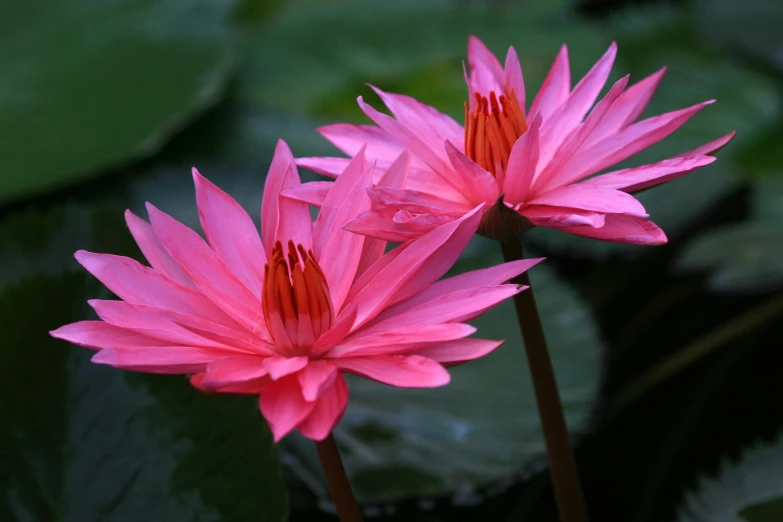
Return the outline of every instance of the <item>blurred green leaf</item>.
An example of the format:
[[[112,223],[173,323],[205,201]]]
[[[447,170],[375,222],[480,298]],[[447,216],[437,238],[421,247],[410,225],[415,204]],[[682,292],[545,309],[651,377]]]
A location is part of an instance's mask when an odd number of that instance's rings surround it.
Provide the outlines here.
[[[758,182],[753,188],[753,214],[748,221],[725,226],[712,230],[689,244],[678,260],[679,267],[686,270],[711,269],[710,285],[718,291],[768,291],[783,283],[783,266],[780,261],[783,252],[783,180],[768,180]]]
[[[253,399],[207,396],[191,388],[184,377],[137,375],[89,363],[90,351],[51,338],[47,331],[84,317],[85,277],[84,273],[31,278],[0,293],[0,322],[3,332],[0,365],[3,374],[0,383],[0,439],[2,502],[11,522],[126,522],[169,520],[214,522],[281,521],[287,520],[287,496],[278,471],[268,430]]]
[[[767,62],[771,66],[783,71],[783,40],[780,35],[780,29],[783,25],[783,4],[778,0],[746,0],[740,3],[733,0],[696,0],[695,5],[697,15],[696,20],[701,31],[706,37],[719,47],[738,50]]]
[[[634,83],[666,65],[667,71],[643,118],[682,108],[714,98],[718,101],[704,109],[670,137],[633,157],[616,168],[621,168],[650,163],[685,152],[734,130],[738,135],[725,149],[719,152],[715,163],[638,195],[653,220],[671,237],[721,197],[736,187],[741,171],[732,159],[743,143],[752,142],[754,132],[770,124],[780,113],[779,90],[773,81],[745,67],[727,61],[708,47],[693,30],[694,18],[687,10],[651,6],[633,10],[618,16],[606,26],[607,34],[617,39],[619,47],[617,76],[622,72],[630,72]],[[534,229],[530,236],[547,244],[596,255],[618,252],[641,254],[645,249],[634,246],[605,243]]]
[[[506,477],[543,456],[545,450],[529,374],[511,300],[474,321],[480,337],[506,338],[508,342],[487,357],[450,370],[453,380],[447,387],[429,390],[396,389],[358,378],[350,381],[351,397],[346,415],[335,431],[351,480],[361,501],[378,501],[457,491],[455,502],[470,501],[473,487]],[[602,344],[586,306],[569,288],[544,266],[533,268],[532,278],[548,338],[567,419],[572,432],[583,432],[598,395]],[[306,478],[320,476],[317,457],[308,441],[292,438],[289,443],[300,460],[292,463],[295,472]],[[501,262],[499,250],[494,242],[480,242],[497,251],[486,251],[465,257],[454,268],[459,272],[486,267]],[[313,488],[324,498],[327,490],[322,486]]]
[[[776,522],[783,519],[783,438],[779,437],[772,444],[759,444],[745,452],[737,462],[726,462],[717,478],[701,478],[696,491],[688,495],[678,518],[679,522]]]
[[[0,187],[0,203],[99,174],[104,169],[156,152],[173,132],[180,130],[196,113],[216,101],[226,81],[230,68],[233,34],[228,23],[233,2],[170,0],[87,0],[72,2],[66,0],[8,1],[0,8],[0,61],[0,148],[4,171]]]

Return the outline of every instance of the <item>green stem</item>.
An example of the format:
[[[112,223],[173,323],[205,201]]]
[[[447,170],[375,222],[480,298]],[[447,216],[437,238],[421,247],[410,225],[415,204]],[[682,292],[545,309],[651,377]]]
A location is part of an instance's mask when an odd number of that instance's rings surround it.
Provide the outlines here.
[[[515,295],[514,300],[517,316],[523,339],[545,441],[554,493],[561,522],[587,522],[588,518],[575,461],[570,444],[565,418],[547,345],[532,287],[527,272],[513,279],[514,283],[531,287]],[[522,243],[519,238],[500,242],[505,262],[523,259]]]
[[[322,441],[315,441],[316,447],[326,479],[340,522],[364,522],[357,504],[343,465],[334,436],[330,433],[328,437]]]

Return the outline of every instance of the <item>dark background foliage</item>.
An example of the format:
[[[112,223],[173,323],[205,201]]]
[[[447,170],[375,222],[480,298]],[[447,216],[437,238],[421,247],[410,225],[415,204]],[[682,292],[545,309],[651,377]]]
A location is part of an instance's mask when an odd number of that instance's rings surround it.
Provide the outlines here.
[[[389,1],[289,0],[8,0],[0,5],[0,405],[0,521],[333,521],[311,443],[292,436],[276,449],[252,399],[206,396],[191,389],[184,378],[131,374],[89,364],[89,352],[49,338],[48,330],[90,315],[85,300],[108,295],[80,270],[71,256],[77,248],[139,256],[121,219],[125,207],[141,213],[147,200],[194,227],[198,223],[188,167],[194,165],[257,216],[264,177],[277,137],[286,138],[297,156],[335,153],[313,129],[332,121],[365,121],[354,100],[358,94],[380,106],[364,82],[415,96],[459,118],[465,94],[461,68],[468,34],[477,34],[498,54],[513,44],[519,53],[530,93],[538,87],[562,42],[569,44],[574,79],[580,77],[614,39],[620,47],[614,78],[630,72],[635,80],[669,66],[648,113],[661,113],[715,97],[717,101],[668,139],[631,161],[637,164],[683,151],[735,129],[739,135],[712,166],[639,196],[655,220],[665,228],[671,242],[656,248],[609,245],[535,229],[526,236],[528,251],[550,259],[533,272],[593,521],[643,522],[735,520],[769,522],[783,521],[783,419],[780,351],[783,338],[783,120],[780,109],[783,92],[783,4],[778,0]],[[505,304],[476,322],[485,337],[509,338],[506,347],[482,361],[457,369],[452,386],[426,393],[392,390],[353,380],[351,407],[336,433],[367,519],[395,521],[556,521],[556,517],[527,371],[519,358],[520,340]],[[484,266],[499,259],[493,243],[475,240],[455,270]]]

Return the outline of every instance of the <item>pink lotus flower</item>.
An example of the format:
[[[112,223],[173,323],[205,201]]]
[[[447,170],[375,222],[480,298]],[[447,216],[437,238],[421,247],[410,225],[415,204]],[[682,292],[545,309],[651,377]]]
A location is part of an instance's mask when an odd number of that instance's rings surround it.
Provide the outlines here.
[[[295,428],[313,440],[323,440],[342,417],[349,395],[343,372],[353,373],[393,386],[417,388],[443,386],[450,381],[445,367],[486,355],[503,342],[468,338],[476,329],[464,323],[524,289],[506,282],[540,260],[513,262],[435,282],[452,266],[479,225],[480,211],[471,212],[385,254],[386,242],[344,231],[344,225],[371,206],[365,189],[373,174],[360,151],[346,167],[326,199],[314,224],[306,204],[281,196],[281,192],[301,185],[289,148],[280,141],[267,177],[262,206],[261,238],[253,222],[237,202],[193,170],[200,218],[207,240],[148,203],[151,225],[127,211],[127,223],[151,268],[125,257],[78,251],[75,258],[122,300],[90,300],[100,320],[76,322],[53,331],[52,336],[98,350],[92,362],[140,372],[194,375],[190,381],[199,388],[220,392],[260,395],[260,408],[277,441]],[[402,163],[382,176],[379,186],[400,187],[407,173]]]
[[[362,111],[378,126],[339,124],[324,126],[319,131],[342,151],[352,157],[366,142],[368,159],[384,169],[407,148],[413,153],[410,178],[405,188],[375,187],[369,192],[376,205],[348,225],[350,230],[398,242],[415,237],[485,204],[485,215],[479,232],[500,239],[537,225],[595,239],[638,244],[660,244],[667,241],[663,231],[649,220],[644,207],[631,194],[683,175],[716,159],[709,155],[733,139],[734,132],[696,149],[659,162],[595,175],[665,138],[712,101],[638,121],[662,77],[664,69],[627,88],[629,76],[617,81],[602,100],[593,106],[609,75],[617,50],[615,43],[572,90],[567,49],[564,45],[543,84],[527,110],[523,74],[515,49],[509,48],[504,67],[479,39],[471,36],[468,47],[469,75],[466,71],[469,103],[465,104],[465,126],[413,98],[374,89],[395,117],[382,114],[357,98]],[[336,177],[348,160],[337,158],[300,158],[297,164],[326,175]],[[317,204],[326,189],[315,186],[294,195]]]

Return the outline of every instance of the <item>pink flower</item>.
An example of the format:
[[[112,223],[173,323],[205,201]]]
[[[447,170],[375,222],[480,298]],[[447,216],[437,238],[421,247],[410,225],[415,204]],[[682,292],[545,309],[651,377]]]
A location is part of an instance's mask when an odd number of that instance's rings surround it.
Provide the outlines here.
[[[411,175],[405,188],[376,187],[370,190],[375,207],[349,224],[351,230],[395,241],[410,239],[485,203],[485,216],[479,232],[498,239],[533,226],[543,226],[594,239],[639,244],[660,244],[667,241],[663,231],[648,219],[648,214],[632,193],[669,181],[716,160],[710,154],[732,140],[733,132],[696,149],[659,162],[596,175],[666,137],[712,101],[638,121],[662,77],[664,69],[627,88],[629,76],[617,81],[602,100],[593,106],[609,75],[617,50],[615,43],[572,90],[567,49],[564,45],[543,84],[527,110],[522,70],[514,47],[509,49],[504,66],[476,37],[470,37],[468,49],[469,72],[466,76],[469,103],[465,105],[465,125],[410,97],[385,92],[373,87],[395,117],[378,112],[358,97],[359,106],[377,126],[341,124],[324,126],[319,131],[342,151],[352,157],[366,142],[368,159],[384,169],[406,149],[412,151]],[[337,158],[300,158],[297,164],[329,176],[336,177],[348,160]]]
[[[307,204],[284,197],[281,192],[301,185],[289,147],[279,142],[266,182],[262,206],[261,238],[252,220],[237,202],[193,170],[199,214],[207,240],[148,203],[150,224],[127,211],[127,224],[151,267],[124,257],[78,251],[75,258],[122,300],[90,300],[100,320],[76,322],[53,331],[52,336],[98,350],[92,361],[142,373],[194,374],[190,381],[199,388],[220,392],[259,395],[260,408],[277,441],[295,428],[314,441],[325,438],[342,417],[349,395],[343,372],[353,373],[394,386],[415,388],[438,387],[450,382],[445,367],[474,359],[492,351],[503,342],[468,338],[476,329],[464,323],[524,288],[504,283],[540,260],[514,262],[437,281],[453,264],[479,225],[480,211],[471,212],[385,254],[386,242],[344,231],[344,225],[371,206],[365,189],[373,174],[360,150],[333,186],[313,224]],[[408,171],[400,168],[387,170],[378,185],[400,187]]]

